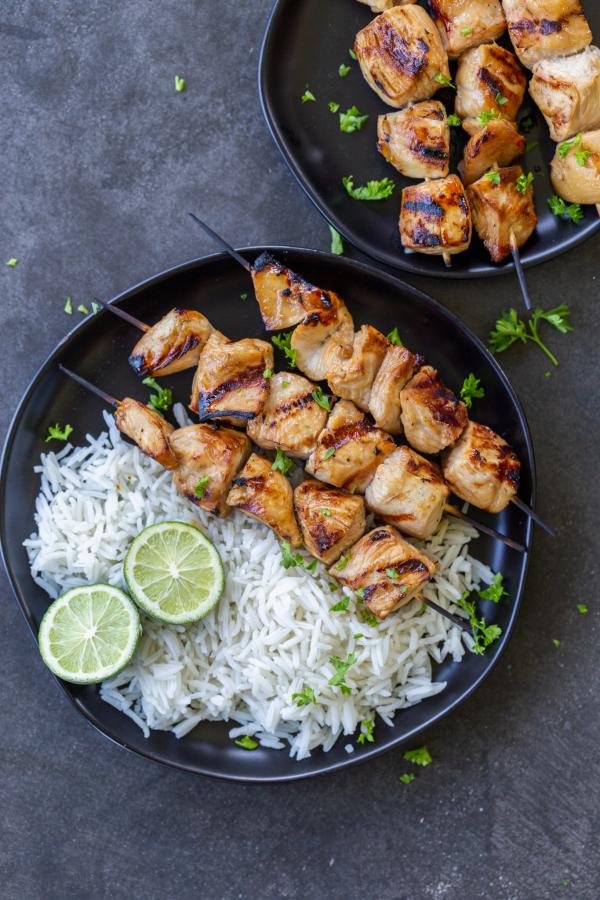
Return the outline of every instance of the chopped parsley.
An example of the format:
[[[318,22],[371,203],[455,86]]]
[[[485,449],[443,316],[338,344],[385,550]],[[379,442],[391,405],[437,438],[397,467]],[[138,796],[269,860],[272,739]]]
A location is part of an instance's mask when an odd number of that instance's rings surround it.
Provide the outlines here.
[[[311,396],[320,407],[327,411],[331,411],[331,404],[329,398],[324,393],[321,387],[317,386],[313,392]]]
[[[263,372],[263,377],[264,379],[268,379],[272,378],[273,374],[273,370],[269,368],[266,368]]]
[[[351,690],[345,681],[345,677],[348,671],[356,661],[356,654],[353,652],[348,654],[345,660],[335,656],[330,658],[330,664],[334,667],[335,671],[334,675],[328,681],[329,685],[340,687],[342,694],[350,694]]]
[[[480,379],[478,378],[471,372],[464,380],[460,392],[460,397],[464,402],[467,408],[471,410],[473,399],[480,399],[485,396],[485,390],[481,385]]]
[[[202,476],[194,487],[194,492],[195,496],[201,499],[205,497],[207,487],[210,481],[210,476]]]
[[[410,773],[403,773],[403,774],[399,776],[399,780],[404,784],[408,784],[412,783],[415,779],[415,775]]]
[[[477,117],[478,123],[482,126],[486,126],[491,120],[495,120],[500,118],[500,113],[495,109],[490,109],[488,110],[483,110]]]
[[[385,573],[388,578],[392,580],[397,580],[399,576],[398,572],[395,568],[391,567],[385,569]]]
[[[561,644],[561,641],[557,639],[552,639],[552,642],[555,647],[555,648],[559,648]]]
[[[92,310],[92,314],[97,314],[100,308],[100,304],[96,302],[92,302],[91,306]]]
[[[337,113],[339,111],[340,105],[339,103],[332,101],[330,101],[328,105],[329,111],[333,114]]]
[[[534,178],[534,174],[531,172],[519,175],[515,182],[516,189],[520,194],[524,195],[530,186],[533,182]]]
[[[344,113],[340,111],[339,118],[339,127],[341,132],[348,133],[353,133],[362,129],[362,128],[370,116],[368,114],[362,115],[357,107],[353,105]]]
[[[88,315],[89,313],[89,309],[83,304],[79,304],[77,308],[78,312],[84,315]]]
[[[448,87],[456,89],[456,85],[452,81],[450,77],[439,72],[434,76],[434,80],[440,85],[444,87]]]
[[[296,363],[297,351],[291,347],[292,331],[272,336],[271,340],[274,345],[283,352],[291,367],[296,369]]]
[[[71,296],[67,297],[64,306],[64,312],[69,315],[72,315],[73,311],[73,302]]]
[[[313,689],[309,687],[305,687],[299,692],[293,693],[291,699],[298,707],[304,707],[316,703],[316,697]]]
[[[47,434],[45,438],[46,443],[52,440],[57,440],[66,441],[73,431],[73,427],[69,424],[66,424],[62,429],[58,422],[54,425],[49,426]]]
[[[297,566],[304,566],[304,558],[299,554],[292,554],[290,542],[284,541],[280,544],[282,557],[281,558],[281,566],[285,569],[291,568]]]
[[[306,570],[313,574],[316,570],[318,562],[319,561],[315,558],[309,563],[305,563]]]
[[[581,145],[583,138],[583,133],[579,132],[576,136],[559,144],[557,150],[559,156],[562,160],[567,156],[570,150]]]
[[[336,255],[342,255],[344,252],[344,246],[343,241],[340,234],[333,226],[329,225],[329,229],[331,237],[330,252]]]
[[[348,52],[351,59],[356,60],[357,58],[355,53],[353,49],[351,48],[349,48]]]
[[[501,181],[501,177],[499,171],[495,170],[492,170],[485,173],[483,177],[490,182],[496,186],[500,185]]]
[[[458,127],[462,125],[462,121],[458,115],[454,113],[452,113],[447,116],[448,125]]]
[[[577,163],[581,166],[585,166],[589,157],[592,155],[591,151],[585,150],[578,150],[574,153]]]
[[[349,196],[356,200],[369,201],[385,200],[391,196],[394,191],[395,185],[393,181],[387,177],[380,180],[374,180],[368,181],[366,185],[355,188],[353,181],[354,175],[349,175],[342,178],[342,183]]]
[[[258,742],[248,735],[244,735],[244,736],[234,741],[234,743],[239,746],[246,750],[254,750],[259,746]]]
[[[271,465],[272,470],[281,472],[283,475],[287,475],[289,471],[293,468],[294,464],[293,460],[283,451],[281,449],[277,449],[275,459]]]
[[[462,37],[467,37],[472,35],[473,33],[473,28],[470,26],[468,26],[462,29],[461,29],[460,33]]]
[[[426,745],[412,750],[408,750],[404,752],[403,757],[406,760],[420,766],[425,767],[432,763],[432,757]]]
[[[508,101],[508,100],[501,92],[497,92],[495,96],[495,100],[496,104],[500,106],[505,105]]]
[[[330,612],[345,612],[348,610],[350,601],[350,595],[344,595],[340,601],[330,607]]]
[[[475,654],[483,655],[488,647],[496,641],[502,634],[502,630],[498,625],[492,624],[487,624],[484,617],[478,617],[474,602],[468,600],[469,593],[467,592],[457,603],[458,606],[467,612],[474,642],[472,649]]]
[[[548,205],[552,213],[556,216],[567,216],[574,224],[578,224],[584,219],[584,214],[580,204],[574,203],[568,205],[564,200],[556,195],[552,195],[548,200]]]
[[[335,454],[335,448],[331,448],[327,449],[322,455],[322,460],[326,460],[334,456]]]
[[[397,326],[393,326],[395,327],[387,334],[387,339],[391,344],[399,346],[403,346],[402,341],[399,334]]]
[[[550,310],[535,309],[527,323],[518,317],[516,310],[512,308],[504,312],[496,322],[496,327],[490,333],[488,339],[488,345],[493,352],[497,354],[504,351],[517,341],[524,343],[531,342],[537,345],[548,357],[555,366],[559,365],[557,359],[540,337],[539,332],[539,326],[542,321],[546,321],[560,332],[565,334],[573,330],[568,321],[570,312],[568,304],[562,304]]]
[[[310,90],[306,89],[300,98],[302,103],[311,102],[317,101],[314,95]]]
[[[332,514],[330,509],[326,508],[321,508],[319,512],[321,516],[326,517],[331,517]]]
[[[145,377],[141,383],[151,388],[155,393],[151,394],[147,406],[154,411],[162,415],[173,403],[173,397],[172,390],[168,388],[164,388],[159,385],[155,378],[151,377]]]
[[[349,556],[342,555],[334,567],[335,571],[342,571],[347,565],[349,560]]]
[[[244,293],[240,294],[240,299],[244,301],[248,299],[248,293]]]
[[[375,740],[374,735],[375,723],[374,719],[366,719],[361,721],[360,726],[360,732],[357,738],[357,744],[363,745],[366,743],[374,743]]]
[[[175,75],[175,90],[180,93],[185,91],[186,85],[186,79],[179,75]]]
[[[496,603],[500,602],[503,598],[508,596],[508,592],[503,587],[504,576],[499,572],[495,574],[491,583],[486,589],[478,592],[480,598],[484,600],[490,600]]]
[[[366,605],[364,599],[364,590],[362,593],[362,597],[360,596],[358,590],[356,594],[358,598],[358,607],[357,611],[359,619],[363,622],[374,628],[380,623],[376,616],[372,613],[370,611]]]
[[[18,264],[19,260],[17,258],[11,257],[13,258],[8,259],[5,264],[8,267],[15,268]]]
[[[587,604],[582,603],[578,603],[580,604],[577,604],[577,611],[582,615],[584,615],[588,613],[588,608]]]
[[[344,63],[341,63],[338,70],[338,75],[341,77],[346,77],[349,72],[350,72],[351,68],[350,66]]]

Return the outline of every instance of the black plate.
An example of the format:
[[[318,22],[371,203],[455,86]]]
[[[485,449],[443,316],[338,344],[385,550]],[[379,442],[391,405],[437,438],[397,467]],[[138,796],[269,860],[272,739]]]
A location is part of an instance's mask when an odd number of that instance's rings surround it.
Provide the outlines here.
[[[422,275],[460,278],[501,274],[513,269],[512,261],[495,266],[475,233],[469,250],[453,257],[452,269],[446,269],[441,258],[405,252],[401,246],[398,225],[401,188],[415,181],[402,176],[380,156],[376,148],[376,116],[393,108],[386,106],[364,81],[357,62],[351,60],[348,53],[356,33],[373,17],[368,7],[352,0],[277,0],[268,24],[261,53],[259,80],[262,107],[272,136],[297,180],[330,223],[355,247],[382,263]],[[526,139],[539,145],[527,154],[524,169],[534,171],[538,227],[522,251],[524,266],[530,266],[564,252],[598,231],[600,223],[595,207],[585,207],[585,219],[578,225],[557,218],[548,211],[547,198],[554,193],[549,177],[549,164],[556,149],[540,112],[527,95],[518,120],[531,116],[535,124]],[[350,199],[341,184],[342,177],[353,173],[355,186],[372,179],[391,178],[398,185],[390,200],[364,203]],[[361,131],[348,135],[339,131],[338,116],[329,113],[328,101],[337,101],[343,111],[353,105],[370,118]],[[583,0],[592,30],[600,40],[600,4]],[[453,127],[453,171],[462,154],[464,131]],[[454,92],[447,89],[435,94],[452,112]],[[300,103],[300,98],[308,85],[318,102]],[[343,79],[337,74],[340,63],[351,64],[351,72]],[[507,37],[502,40],[510,48]]]
[[[468,654],[460,665],[448,661],[438,668],[437,677],[449,680],[446,691],[398,714],[394,728],[379,724],[375,746],[357,747],[351,756],[342,749],[348,739],[341,739],[330,753],[315,752],[309,760],[292,761],[285,751],[258,749],[250,753],[232,744],[226,724],[216,723],[201,725],[180,741],[168,733],[155,731],[147,741],[133,722],[100,699],[96,688],[60,684],[74,705],[100,731],[120,745],[159,762],[196,773],[249,781],[291,780],[334,770],[361,761],[412,737],[457,706],[491,671],[511,634],[520,601],[529,555],[508,550],[503,544],[481,537],[476,543],[477,556],[504,574],[511,600],[485,610],[486,616],[502,625],[503,637],[485,657]],[[33,513],[39,480],[31,472],[42,451],[49,448],[42,442],[50,423],[69,421],[74,427],[73,441],[84,442],[84,434],[103,430],[102,403],[60,374],[56,365],[61,362],[116,396],[147,397],[147,392],[127,364],[127,357],[137,332],[116,316],[103,311],[83,322],[65,338],[36,375],[16,413],[7,438],[0,474],[0,535],[6,568],[20,605],[34,636],[50,600],[31,578],[22,542],[34,530]],[[484,400],[477,401],[476,416],[506,436],[523,461],[522,498],[533,501],[534,465],[530,435],[520,403],[499,366],[476,337],[450,312],[422,293],[377,270],[354,261],[308,250],[275,248],[275,254],[287,264],[316,283],[343,294],[357,324],[370,322],[387,333],[396,323],[406,344],[439,367],[449,385],[458,387],[469,370],[482,378],[487,393]],[[252,290],[247,274],[226,255],[218,255],[184,264],[134,287],[114,300],[140,319],[153,322],[175,305],[200,308],[218,328],[233,338],[265,335],[254,300],[241,301],[240,294]],[[531,535],[530,523],[512,506],[493,521],[504,533],[529,546]],[[176,398],[185,402],[189,394],[190,371],[168,379]],[[259,254],[260,247],[243,252],[251,260]]]

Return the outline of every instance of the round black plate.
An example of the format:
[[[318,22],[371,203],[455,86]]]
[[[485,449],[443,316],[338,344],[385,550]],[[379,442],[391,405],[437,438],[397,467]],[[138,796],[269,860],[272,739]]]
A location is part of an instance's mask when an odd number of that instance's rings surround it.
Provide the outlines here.
[[[504,635],[485,657],[468,654],[460,665],[448,661],[438,668],[437,677],[449,681],[446,691],[397,715],[394,728],[378,725],[376,745],[357,746],[352,756],[345,753],[343,737],[329,753],[315,752],[309,760],[292,761],[285,751],[258,749],[251,753],[233,745],[224,723],[206,723],[179,741],[170,733],[154,731],[147,740],[134,723],[101,700],[96,688],[60,684],[71,701],[96,728],[119,744],[151,759],[195,773],[248,781],[292,780],[334,770],[361,761],[418,734],[466,698],[492,669],[511,634],[521,597],[529,555],[509,550],[502,544],[482,537],[475,542],[475,555],[505,574],[510,600],[499,605],[488,603],[485,615],[502,626]],[[7,438],[0,474],[0,535],[6,568],[20,605],[34,636],[50,600],[31,578],[22,542],[34,529],[33,513],[39,480],[31,472],[41,452],[49,447],[42,442],[49,425],[57,421],[74,425],[73,442],[84,442],[86,434],[102,431],[102,402],[63,376],[56,367],[59,361],[117,397],[128,395],[144,400],[149,394],[126,363],[137,331],[105,310],[83,322],[65,338],[36,375],[16,413]],[[357,324],[370,322],[386,333],[396,324],[406,344],[440,369],[447,383],[457,389],[470,370],[482,379],[487,394],[474,410],[477,417],[506,436],[523,461],[522,498],[533,501],[534,466],[530,435],[520,403],[501,369],[478,339],[450,312],[422,293],[377,270],[354,261],[308,250],[275,248],[277,257],[315,283],[337,291],[345,298]],[[152,278],[116,297],[115,302],[142,320],[153,322],[175,305],[201,309],[221,331],[232,337],[265,336],[247,274],[225,254],[186,263]],[[531,535],[530,524],[514,507],[493,518],[495,526],[529,547]],[[173,388],[176,399],[187,402],[192,372],[185,372],[166,380]],[[260,247],[243,251],[251,261],[260,253]],[[242,292],[250,295],[246,301],[239,299]]]
[[[353,0],[277,0],[268,24],[261,53],[259,83],[263,111],[273,137],[296,179],[331,224],[356,248],[382,263],[421,275],[457,278],[494,275],[513,270],[512,261],[495,266],[475,233],[469,250],[453,257],[452,268],[446,269],[441,258],[405,252],[401,245],[398,227],[401,188],[415,181],[402,177],[376,150],[376,116],[393,108],[386,106],[364,81],[358,65],[347,54],[356,34],[373,16],[368,7]],[[538,145],[527,154],[524,169],[534,171],[538,227],[522,251],[523,265],[530,266],[564,252],[598,231],[600,220],[594,206],[585,207],[585,217],[579,226],[551,215],[546,199],[554,193],[549,177],[549,167],[555,148],[542,115],[527,95],[518,119],[531,118],[534,123],[526,138]],[[387,201],[363,202],[350,199],[342,185],[342,177],[353,173],[356,187],[372,179],[391,178],[398,187]],[[339,131],[338,116],[329,113],[328,101],[338,102],[342,111],[354,105],[371,117],[360,132],[346,134]],[[600,6],[588,0],[583,2],[592,29],[600,40]],[[453,127],[453,172],[462,154],[464,131]],[[450,113],[454,106],[454,91],[447,89],[436,94]],[[316,97],[316,102],[301,103],[300,97],[308,86]],[[342,79],[337,73],[341,63],[350,64],[351,72]]]

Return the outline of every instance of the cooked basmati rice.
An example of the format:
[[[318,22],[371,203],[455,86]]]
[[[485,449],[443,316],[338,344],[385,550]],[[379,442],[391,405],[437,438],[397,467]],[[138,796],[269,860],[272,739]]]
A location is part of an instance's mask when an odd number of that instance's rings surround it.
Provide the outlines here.
[[[198,524],[218,547],[227,574],[224,594],[216,609],[193,626],[167,626],[145,618],[140,645],[130,666],[100,687],[102,699],[131,717],[148,737],[150,729],[170,730],[180,739],[203,720],[228,720],[238,724],[229,731],[232,739],[251,734],[265,747],[280,749],[289,746],[290,755],[302,760],[318,747],[329,750],[341,735],[352,735],[363,720],[377,716],[389,726],[397,711],[441,692],[446,684],[433,679],[432,664],[449,657],[459,662],[470,639],[440,615],[416,601],[372,628],[352,598],[346,613],[329,610],[342,597],[320,563],[314,575],[301,568],[282,569],[280,547],[273,531],[235,511],[223,521],[206,514],[175,493],[170,473],[121,438],[110,415],[105,415],[108,430],[96,437],[86,435],[87,445],[44,454],[35,470],[42,478],[34,516],[38,531],[25,541],[33,578],[53,599],[73,585],[102,581],[123,587],[122,562],[130,542],[143,528],[158,521],[177,520]],[[477,533],[456,519],[444,519],[437,533],[422,545],[438,560],[439,570],[422,594],[448,608],[466,592],[492,580],[491,570],[467,554],[468,543]],[[328,683],[335,670],[329,658],[346,658],[350,652],[357,655],[345,678],[350,695]],[[317,702],[299,707],[291,697],[305,688],[313,689]]]

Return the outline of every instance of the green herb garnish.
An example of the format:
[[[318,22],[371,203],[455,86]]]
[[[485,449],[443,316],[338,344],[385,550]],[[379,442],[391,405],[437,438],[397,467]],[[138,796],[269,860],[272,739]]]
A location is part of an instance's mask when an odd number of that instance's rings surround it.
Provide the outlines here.
[[[342,571],[347,565],[349,560],[349,556],[342,555],[334,567],[335,571]]]
[[[492,183],[497,186],[501,184],[501,177],[499,171],[495,170],[490,171],[485,173],[483,177]]]
[[[317,101],[314,95],[310,90],[306,89],[300,98],[302,103],[311,102]]]
[[[13,258],[8,259],[5,264],[8,268],[9,267],[13,268],[17,266],[19,261],[17,258],[11,257]]]
[[[331,237],[330,252],[336,255],[342,255],[344,252],[344,246],[343,241],[340,234],[333,226],[329,225],[329,229]]]
[[[67,297],[64,306],[64,312],[69,315],[72,315],[73,311],[73,302],[71,297]]]
[[[272,470],[281,472],[283,475],[287,475],[290,470],[294,467],[294,461],[282,450],[277,448],[275,459],[271,465]]]
[[[584,219],[584,214],[580,204],[574,203],[568,205],[563,199],[555,195],[548,198],[548,204],[551,211],[555,216],[568,216],[574,224],[578,224]]]
[[[302,691],[292,694],[291,699],[298,707],[303,707],[317,702],[315,694],[313,689],[309,687],[303,687]]]
[[[325,395],[321,387],[317,386],[313,392],[311,396],[320,407],[327,411],[331,411],[331,406],[329,398]]]
[[[210,476],[202,476],[194,487],[194,492],[195,496],[201,499],[205,497],[207,487],[210,481]]]
[[[470,373],[464,380],[460,392],[460,397],[464,402],[468,409],[471,409],[473,399],[478,399],[485,396],[485,390],[481,385],[480,379],[475,376],[474,373]]]
[[[46,443],[52,440],[57,440],[66,441],[73,431],[73,427],[69,424],[66,424],[63,429],[57,422],[57,424],[49,426],[47,434],[45,438]]]
[[[516,189],[520,194],[524,195],[530,186],[533,182],[534,178],[534,174],[530,171],[528,174],[524,174],[519,175],[515,182]]]
[[[532,142],[527,142],[525,152],[528,153],[535,149],[538,145],[538,141],[530,141]]]
[[[297,566],[304,566],[304,558],[299,554],[292,553],[290,542],[285,541],[280,544],[282,557],[281,558],[281,566],[285,569]]]
[[[322,455],[322,460],[326,460],[334,456],[335,454],[335,448],[331,448],[327,449]]]
[[[588,613],[588,605],[583,603],[579,603],[578,605],[577,603],[577,611],[582,615],[584,615]]]
[[[141,383],[153,389],[156,393],[152,393],[146,406],[162,415],[173,403],[173,397],[172,390],[168,388],[164,388],[159,385],[155,378],[151,377],[145,377]]]
[[[508,100],[501,92],[497,92],[495,96],[495,100],[496,104],[500,106],[505,105],[508,101]]]
[[[248,299],[248,293],[244,293],[240,294],[240,299],[244,301]]]
[[[78,312],[84,315],[88,315],[89,313],[89,309],[83,304],[79,304],[77,308]]]
[[[339,117],[339,127],[341,132],[348,133],[353,133],[362,129],[369,117],[369,114],[361,115],[359,109],[354,105],[345,112],[346,113],[340,112]]]
[[[490,600],[497,603],[501,601],[503,598],[508,596],[508,592],[504,588],[503,584],[504,576],[499,572],[495,574],[491,583],[486,589],[478,592],[480,598],[484,600]]]
[[[246,750],[254,750],[259,746],[258,742],[248,735],[246,735],[241,738],[234,741],[235,744],[241,747]]]
[[[330,607],[330,612],[344,612],[348,610],[350,599],[350,595],[344,595],[340,601]]]
[[[440,72],[439,72],[434,76],[434,80],[440,85],[444,87],[448,87],[456,89],[456,85],[454,84],[449,76],[447,76]]]
[[[448,125],[458,127],[462,126],[462,121],[458,115],[454,113],[452,113],[447,116]]]
[[[271,340],[274,345],[283,352],[291,367],[296,369],[296,363],[297,351],[291,347],[292,331],[272,336]]]
[[[574,148],[579,146],[582,142],[583,138],[583,133],[581,132],[574,137],[570,139],[560,143],[557,148],[558,155],[562,160],[566,157],[570,150]]]
[[[91,305],[92,310],[92,314],[97,314],[101,307],[99,303],[95,302],[92,302]]]
[[[498,625],[492,624],[487,624],[484,617],[478,617],[474,602],[468,600],[469,593],[467,592],[457,603],[458,606],[467,612],[474,642],[473,648],[473,652],[479,655],[483,655],[488,646],[494,643],[502,634],[502,630]]]
[[[330,509],[326,508],[321,508],[319,512],[321,516],[327,517],[331,517],[332,514]]]
[[[264,379],[268,379],[272,378],[273,374],[273,370],[269,368],[265,368],[263,372],[263,377]]]
[[[471,36],[473,32],[473,28],[470,26],[468,26],[462,29],[461,29],[460,33],[462,37],[466,37]]]
[[[340,105],[339,103],[332,101],[331,100],[328,104],[329,111],[333,114],[337,113],[339,111]]]
[[[353,49],[351,48],[349,48],[348,52],[351,59],[356,60],[357,58],[355,53]]]
[[[552,639],[552,642],[555,647],[555,648],[559,648],[561,644],[561,641],[557,639]]]
[[[393,326],[395,327],[387,334],[387,340],[392,344],[398,346],[403,346],[401,338],[399,334],[397,326]]]
[[[384,200],[390,197],[394,191],[395,185],[393,181],[387,177],[380,180],[374,180],[368,181],[366,185],[355,188],[353,181],[353,175],[343,177],[342,183],[349,196],[356,200],[371,201]]]
[[[401,782],[405,784],[409,784],[412,783],[415,779],[415,775],[410,773],[405,773],[399,776],[400,783]]]
[[[491,120],[495,120],[500,118],[500,113],[495,109],[491,109],[489,110],[483,110],[477,117],[478,123],[482,126],[486,126]]]
[[[374,719],[361,720],[360,727],[360,732],[357,738],[357,744],[363,745],[368,742],[373,744],[375,740],[374,735],[375,722]]]
[[[568,321],[570,312],[568,305],[562,304],[550,310],[535,309],[527,323],[518,317],[516,310],[512,308],[504,312],[496,322],[496,328],[490,332],[488,339],[488,346],[497,354],[507,349],[518,340],[524,343],[531,342],[537,345],[548,357],[555,366],[559,365],[558,360],[539,336],[539,326],[541,322],[545,321],[562,333],[565,334],[573,330]]]
[[[341,77],[346,77],[349,72],[350,72],[351,68],[350,66],[344,63],[341,63],[338,70],[338,75]]]
[[[348,654],[345,660],[335,656],[330,658],[330,663],[335,669],[335,673],[328,681],[329,685],[340,687],[342,694],[350,694],[351,690],[345,681],[345,677],[349,669],[356,661],[356,654],[352,652]]]
[[[385,573],[388,578],[392,580],[397,580],[399,576],[398,572],[395,568],[391,567],[385,569]]]
[[[432,763],[432,758],[427,746],[424,745],[413,750],[408,750],[404,752],[403,757],[404,759],[422,767],[425,767]]]
[[[186,87],[186,80],[183,76],[175,75],[175,88],[176,92],[183,92]]]

